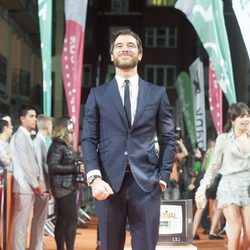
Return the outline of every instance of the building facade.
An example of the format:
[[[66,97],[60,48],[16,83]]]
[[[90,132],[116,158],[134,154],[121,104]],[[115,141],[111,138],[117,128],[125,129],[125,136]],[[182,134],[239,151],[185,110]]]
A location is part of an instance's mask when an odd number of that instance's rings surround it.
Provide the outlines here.
[[[81,109],[81,117],[84,112],[84,106],[91,87],[100,85],[112,78],[114,74],[114,69],[110,59],[109,47],[112,33],[121,28],[129,28],[138,33],[142,38],[144,53],[143,58],[139,65],[139,75],[144,79],[156,84],[165,86],[169,96],[172,106],[178,106],[175,85],[176,78],[180,72],[187,71],[192,62],[199,56],[203,62],[207,73],[208,58],[192,26],[183,13],[173,7],[176,0],[142,0],[138,1],[130,0],[89,0],[88,5],[86,22]],[[14,113],[21,103],[28,103],[37,105],[42,111],[42,72],[37,9],[37,1],[13,0],[0,0],[0,94],[1,112]],[[225,17],[232,56],[236,92],[238,100],[250,103],[250,69],[249,62],[239,28],[233,12],[230,0],[224,0]],[[53,1],[52,78],[53,92],[52,96],[53,100],[52,115],[56,117],[66,115],[67,111],[61,73],[61,56],[64,32],[64,1]],[[207,74],[205,74],[205,88],[207,92]]]

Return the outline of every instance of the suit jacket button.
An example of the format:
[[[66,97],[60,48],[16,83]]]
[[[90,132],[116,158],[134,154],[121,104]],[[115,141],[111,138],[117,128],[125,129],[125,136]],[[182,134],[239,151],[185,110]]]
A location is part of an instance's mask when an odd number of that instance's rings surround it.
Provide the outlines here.
[[[126,152],[125,150],[124,155],[126,155],[127,157],[128,153],[127,150]]]

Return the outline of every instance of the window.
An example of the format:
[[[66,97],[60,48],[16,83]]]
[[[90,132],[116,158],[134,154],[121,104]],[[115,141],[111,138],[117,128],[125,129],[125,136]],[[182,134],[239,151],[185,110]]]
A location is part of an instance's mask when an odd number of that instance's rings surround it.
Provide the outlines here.
[[[115,74],[115,68],[113,64],[109,64],[108,67],[108,72],[106,74],[105,78],[105,82],[109,82],[110,81],[114,78]]]
[[[160,6],[158,7],[163,6],[173,6],[176,2],[176,0],[147,0],[147,6],[158,6],[156,7]]]
[[[151,48],[176,48],[177,46],[177,28],[147,28],[146,31],[146,47]]]
[[[0,55],[0,96],[6,96],[7,94],[7,60],[4,56]]]
[[[12,84],[11,82],[12,92],[14,94],[19,94],[25,96],[29,96],[30,94],[30,73],[27,71],[19,69],[13,69],[12,74]]]
[[[111,26],[109,29],[109,45],[111,43],[112,39],[114,33],[117,32],[122,29],[129,29],[129,27],[127,26]]]
[[[92,81],[91,77],[92,71],[91,65],[87,64],[84,64],[83,67],[83,73],[82,77],[83,87],[91,87],[92,85]]]
[[[20,70],[19,81],[19,88],[20,88],[19,90],[21,95],[28,96],[30,95],[30,74],[29,72],[24,70]]]
[[[111,9],[112,12],[128,12],[129,1],[127,0],[112,0],[112,4]]]
[[[6,86],[7,84],[7,61],[6,57],[5,57],[1,55],[0,56],[0,84],[2,84]]]
[[[93,0],[88,0],[88,6],[93,6],[94,5]]]
[[[85,47],[90,48],[93,46],[93,28],[91,27],[86,27],[85,30],[85,38],[84,36],[85,42]]]
[[[150,82],[159,85],[163,85],[167,87],[174,87],[175,83],[176,75],[176,67],[173,65],[146,65],[145,68],[145,79]]]

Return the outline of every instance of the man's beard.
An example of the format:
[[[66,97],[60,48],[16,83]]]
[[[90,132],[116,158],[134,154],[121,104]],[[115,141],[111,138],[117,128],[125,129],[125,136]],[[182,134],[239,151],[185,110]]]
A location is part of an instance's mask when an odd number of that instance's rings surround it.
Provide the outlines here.
[[[139,61],[138,59],[133,57],[134,58],[130,58],[132,59],[126,62],[122,62],[124,61],[119,60],[119,58],[114,58],[113,64],[114,62],[115,67],[125,70],[135,68],[137,65]]]

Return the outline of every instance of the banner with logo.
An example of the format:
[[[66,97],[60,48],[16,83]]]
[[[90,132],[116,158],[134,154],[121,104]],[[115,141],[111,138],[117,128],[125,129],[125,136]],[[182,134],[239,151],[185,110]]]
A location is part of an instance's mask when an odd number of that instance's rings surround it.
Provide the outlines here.
[[[216,77],[211,61],[209,63],[209,102],[210,110],[212,117],[215,129],[218,136],[221,132],[222,134],[223,123],[222,102],[222,91],[219,84],[218,79],[217,81]]]
[[[69,115],[73,120],[75,124],[75,148],[78,143],[79,129],[80,103],[81,99],[82,80],[83,60],[84,43],[85,33],[85,28],[88,0],[65,0],[65,16],[66,28],[62,56],[62,72],[64,85],[65,95],[66,95],[68,111]]]
[[[205,101],[204,80],[203,64],[199,57],[192,64],[189,68],[191,83],[192,81],[192,87],[193,105],[195,121],[196,135],[196,141],[197,147],[198,147],[204,151],[206,151],[207,140],[206,125],[206,118]]]
[[[249,26],[250,22],[250,0],[232,0],[233,9],[234,11],[239,24],[240,28],[243,38],[247,51],[250,60],[250,30]]]
[[[184,116],[184,119],[188,135],[193,149],[197,148],[196,147],[196,134],[195,129],[194,112],[193,108],[192,89],[192,84],[189,75],[185,72],[181,72],[178,76],[176,80],[176,87],[178,95],[178,97],[181,107],[182,112]]]
[[[215,73],[218,80],[221,88],[224,93],[229,104],[236,103],[236,98],[234,82],[231,59],[227,34],[226,31],[224,18],[223,11],[223,4],[221,0],[177,0],[175,7],[179,9],[186,14],[187,17],[194,27],[213,64]]]
[[[38,7],[39,25],[40,29],[41,49],[42,58],[43,76],[43,113],[51,117],[52,90],[52,69],[51,71],[52,63],[51,51],[52,43],[52,1],[50,0],[39,0],[38,3]]]

